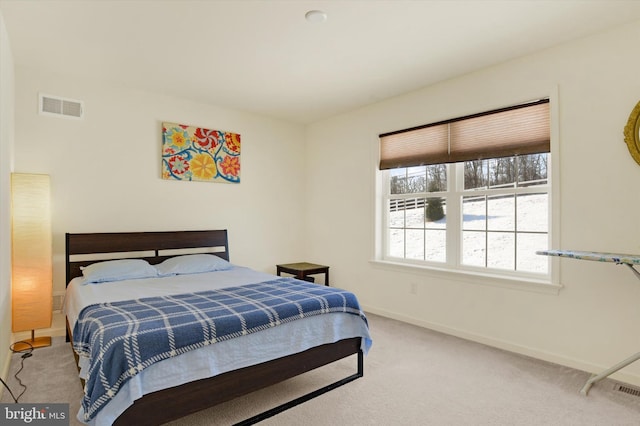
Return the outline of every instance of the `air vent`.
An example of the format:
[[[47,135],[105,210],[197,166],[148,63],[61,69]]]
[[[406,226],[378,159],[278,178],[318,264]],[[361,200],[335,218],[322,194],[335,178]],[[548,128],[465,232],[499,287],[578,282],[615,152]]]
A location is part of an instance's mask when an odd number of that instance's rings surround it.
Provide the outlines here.
[[[629,385],[620,384],[616,384],[614,387],[614,391],[615,390],[632,395],[638,397],[640,397],[640,389],[637,388]]]
[[[78,119],[82,119],[84,110],[83,109],[83,102],[76,100],[43,94],[39,94],[39,113],[45,115]]]

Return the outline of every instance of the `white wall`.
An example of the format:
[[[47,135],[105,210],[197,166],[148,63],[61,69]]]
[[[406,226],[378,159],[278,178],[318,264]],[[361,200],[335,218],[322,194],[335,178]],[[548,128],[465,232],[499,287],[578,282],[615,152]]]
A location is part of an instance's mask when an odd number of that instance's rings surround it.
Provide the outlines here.
[[[640,191],[640,167],[629,155],[622,132],[631,111],[640,98],[640,57],[636,53],[640,30],[640,22],[444,82],[309,126],[307,136],[307,258],[331,265],[332,283],[356,291],[366,309],[375,312],[507,349],[587,370],[599,371],[640,350],[640,308],[640,283],[626,267],[567,259],[561,262],[560,281],[565,287],[556,295],[479,284],[474,278],[386,268],[373,264],[375,190],[374,182],[378,145],[377,134],[500,107],[553,94],[557,89],[559,109],[559,159],[560,163],[559,190],[559,248],[640,253]],[[640,361],[617,375],[620,379],[640,385]],[[418,295],[410,294],[411,283],[417,284]]]
[[[2,14],[0,12],[0,376],[5,378],[9,367],[10,355],[9,347],[11,336],[11,277],[10,268],[11,264],[10,225],[10,174],[12,169],[13,147],[13,133],[14,129],[13,116],[14,88],[14,80],[13,59],[11,49]],[[0,394],[4,391],[0,388]]]
[[[15,171],[51,174],[54,245],[54,291],[64,291],[64,232],[152,231],[200,229],[229,229],[231,262],[275,273],[275,263],[296,259],[304,241],[299,236],[303,228],[304,207],[297,196],[303,190],[304,128],[251,114],[92,81],[41,74],[36,70],[16,68],[16,106]],[[169,121],[234,132],[241,134],[241,184],[167,181],[161,179],[161,121]],[[38,115],[38,92],[81,100],[85,103],[85,119],[77,120]]]
[[[639,350],[640,285],[626,268],[592,262],[563,261],[560,276],[564,288],[557,296],[478,284],[473,279],[393,270],[373,265],[374,183],[378,133],[504,106],[559,91],[559,147],[561,164],[559,237],[562,248],[640,253],[638,216],[640,196],[634,186],[640,177],[640,168],[629,155],[621,134],[629,113],[640,98],[640,57],[634,54],[640,34],[640,22],[455,79],[311,125],[307,129],[254,115],[83,79],[43,75],[36,70],[16,69],[15,171],[48,173],[52,176],[54,227],[54,290],[64,289],[63,257],[65,232],[89,232],[229,228],[232,261],[271,272],[275,263],[302,259],[331,265],[332,284],[356,291],[364,306],[371,311],[564,364],[595,371],[608,366]],[[161,121],[173,121],[242,133],[242,183],[238,185],[162,181],[160,177]],[[86,118],[80,122],[37,115],[37,92],[85,100]],[[618,378],[640,385],[640,362],[619,373]],[[6,201],[8,185],[0,186],[0,195]],[[409,294],[412,282],[418,284],[418,295]],[[4,281],[0,281],[0,298],[7,290]],[[7,102],[3,85],[2,103]],[[5,218],[0,223],[7,230]]]

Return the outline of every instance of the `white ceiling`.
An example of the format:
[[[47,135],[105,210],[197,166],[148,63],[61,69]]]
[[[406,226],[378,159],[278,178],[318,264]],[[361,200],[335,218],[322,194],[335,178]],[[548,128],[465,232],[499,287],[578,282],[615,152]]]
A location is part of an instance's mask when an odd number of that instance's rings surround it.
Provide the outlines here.
[[[38,0],[0,0],[0,8],[7,27],[16,66],[35,68],[41,71],[83,76],[120,83],[133,87],[257,113],[300,123],[308,123],[485,67],[629,22],[640,20],[640,1],[606,0],[461,0],[402,1],[362,0],[275,1],[265,0],[206,1]],[[324,23],[307,23],[303,16],[310,9],[321,9],[329,15]]]

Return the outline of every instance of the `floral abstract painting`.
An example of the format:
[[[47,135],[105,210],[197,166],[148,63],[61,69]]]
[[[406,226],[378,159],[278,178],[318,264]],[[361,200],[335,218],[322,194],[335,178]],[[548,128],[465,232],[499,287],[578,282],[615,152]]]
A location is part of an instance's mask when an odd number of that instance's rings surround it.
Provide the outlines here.
[[[236,183],[240,183],[240,134],[173,123],[163,122],[162,127],[163,140],[162,163],[162,179],[179,180]]]

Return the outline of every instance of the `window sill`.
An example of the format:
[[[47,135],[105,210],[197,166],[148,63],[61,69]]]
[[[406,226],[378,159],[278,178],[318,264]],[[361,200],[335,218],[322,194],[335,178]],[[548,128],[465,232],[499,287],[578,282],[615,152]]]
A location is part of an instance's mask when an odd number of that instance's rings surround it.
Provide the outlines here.
[[[456,270],[451,270],[428,266],[408,264],[383,260],[374,259],[369,262],[376,268],[406,273],[421,274],[426,276],[474,284],[484,285],[540,293],[558,295],[563,286],[543,280],[501,276],[496,274]]]

